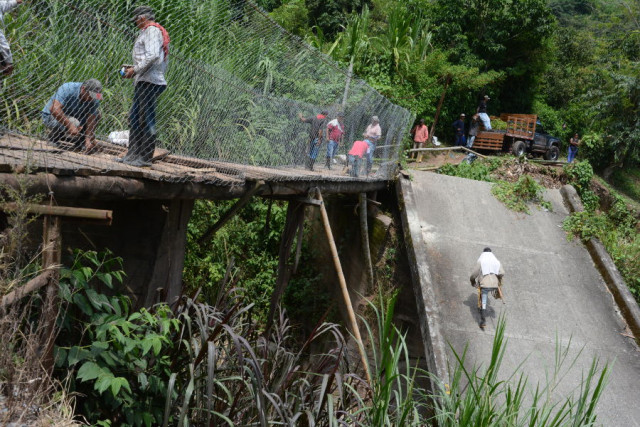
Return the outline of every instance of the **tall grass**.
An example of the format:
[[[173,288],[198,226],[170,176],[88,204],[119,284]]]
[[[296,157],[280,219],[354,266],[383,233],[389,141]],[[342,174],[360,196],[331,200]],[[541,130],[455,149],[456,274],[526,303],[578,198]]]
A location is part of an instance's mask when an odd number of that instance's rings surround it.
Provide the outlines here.
[[[497,324],[490,360],[486,366],[475,366],[469,370],[466,366],[466,349],[461,355],[453,350],[455,361],[450,377],[451,385],[441,384],[433,399],[436,414],[435,419],[438,426],[534,426],[538,427],[581,426],[592,426],[597,425],[596,408],[604,390],[610,370],[609,365],[594,359],[578,385],[578,395],[558,396],[558,385],[569,380],[565,375],[574,368],[581,352],[573,358],[569,357],[570,346],[563,348],[557,340],[556,345],[553,373],[547,376],[544,383],[530,384],[527,376],[519,366],[510,374],[502,374],[501,369],[507,346],[504,336],[506,327],[506,321],[502,317]]]

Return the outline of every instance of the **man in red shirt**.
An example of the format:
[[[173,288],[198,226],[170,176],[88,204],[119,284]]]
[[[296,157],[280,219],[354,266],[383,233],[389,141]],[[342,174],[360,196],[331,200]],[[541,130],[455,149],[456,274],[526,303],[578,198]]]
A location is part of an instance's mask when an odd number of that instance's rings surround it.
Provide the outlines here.
[[[412,131],[414,144],[413,145],[413,149],[424,148],[425,144],[428,139],[429,135],[428,127],[425,124],[424,119],[420,119],[419,123],[414,127]],[[417,162],[422,160],[422,152],[416,152],[412,154],[411,158],[417,158]]]
[[[363,161],[364,156],[370,151],[369,144],[365,141],[355,141],[351,149],[348,153],[348,161],[351,166],[350,173],[351,176],[358,177],[359,173],[360,165]]]
[[[344,113],[338,113],[337,118],[333,120],[328,123],[327,128],[328,137],[329,141],[327,149],[326,162],[325,167],[331,170],[331,163],[334,157],[337,153],[339,145],[342,141],[344,133]]]

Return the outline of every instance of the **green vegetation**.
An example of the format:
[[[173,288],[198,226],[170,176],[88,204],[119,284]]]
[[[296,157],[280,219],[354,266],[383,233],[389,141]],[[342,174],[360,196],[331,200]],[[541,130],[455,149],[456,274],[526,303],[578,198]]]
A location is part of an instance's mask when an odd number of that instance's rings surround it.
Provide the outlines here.
[[[530,213],[529,208],[530,203],[538,204],[543,208],[547,210],[551,210],[551,204],[543,199],[543,195],[545,188],[528,175],[522,175],[514,184],[506,181],[498,181],[492,188],[492,194],[510,209],[519,212]]]
[[[457,362],[450,375],[451,385],[444,384],[436,395],[436,418],[438,426],[550,426],[587,426],[598,425],[595,411],[595,407],[603,392],[607,382],[610,370],[608,365],[601,366],[597,359],[593,360],[588,372],[583,377],[583,382],[578,396],[567,396],[560,402],[554,402],[554,393],[567,371],[576,367],[580,353],[572,359],[568,357],[570,346],[564,347],[556,340],[555,364],[547,374],[544,382],[536,385],[535,389],[530,389],[527,376],[518,369],[505,377],[500,371],[501,365],[507,349],[507,342],[504,337],[506,325],[504,319],[500,319],[497,326],[489,363],[484,367],[474,366],[471,370],[466,367],[466,350],[461,354],[454,351]]]
[[[504,320],[498,323],[491,358],[486,368],[467,366],[466,353],[457,355],[450,374],[451,384],[444,384],[431,396],[418,384],[427,380],[427,374],[412,367],[405,335],[392,323],[396,299],[379,299],[370,306],[375,315],[374,325],[364,321],[374,383],[362,383],[357,372],[346,360],[346,343],[339,326],[328,323],[317,324],[306,341],[298,347],[291,339],[291,329],[284,312],[280,313],[274,332],[267,337],[256,334],[256,324],[249,314],[252,306],[241,292],[230,288],[221,291],[216,307],[188,300],[172,311],[164,305],[133,311],[126,297],[107,294],[112,285],[121,280],[120,261],[107,253],[79,252],[73,267],[63,272],[59,295],[68,303],[68,309],[61,321],[62,341],[69,340],[72,345],[56,347],[58,367],[62,376],[71,371],[70,391],[80,393],[79,410],[92,425],[108,426],[195,425],[217,423],[228,425],[247,425],[253,422],[294,424],[302,418],[310,424],[336,426],[344,423],[360,425],[400,425],[421,426],[433,424],[457,426],[461,420],[469,420],[464,425],[498,426],[509,420],[509,425],[528,425],[535,420],[547,420],[545,426],[588,425],[596,421],[595,406],[605,386],[608,370],[595,360],[586,374],[579,395],[564,396],[559,404],[552,395],[566,371],[573,368],[578,356],[566,366],[569,347],[556,349],[556,364],[547,381],[530,391],[526,377],[520,369],[503,379],[500,368],[506,349]],[[320,354],[310,350],[317,340],[324,350]],[[534,394],[531,403],[523,398],[530,392]],[[433,410],[434,418],[426,417],[429,410]]]
[[[448,164],[443,165],[438,171],[439,173],[452,176],[482,181],[494,182],[495,180],[490,174],[503,164],[502,160],[495,158],[489,159],[478,159],[471,163],[463,162],[458,165]]]

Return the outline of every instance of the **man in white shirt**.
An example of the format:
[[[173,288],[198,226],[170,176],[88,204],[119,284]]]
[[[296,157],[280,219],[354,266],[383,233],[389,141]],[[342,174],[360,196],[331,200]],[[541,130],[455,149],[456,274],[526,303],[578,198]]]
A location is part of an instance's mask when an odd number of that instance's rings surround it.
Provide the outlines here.
[[[134,97],[129,116],[130,122],[129,149],[124,158],[120,159],[123,163],[139,167],[150,166],[156,144],[157,131],[156,124],[156,113],[157,99],[166,88],[167,84],[165,77],[168,61],[170,39],[166,30],[155,22],[155,14],[150,6],[139,6],[134,10],[132,19],[137,27],[141,30],[134,44],[133,53],[133,66],[125,67],[123,78],[134,78]]]
[[[372,116],[371,122],[367,127],[363,135],[365,141],[369,146],[369,150],[367,154],[367,165],[366,174],[368,175],[371,171],[373,163],[373,157],[376,147],[377,142],[381,137],[381,129],[378,116]]]
[[[486,314],[487,298],[489,293],[498,291],[505,272],[500,262],[494,255],[489,247],[486,247],[478,259],[475,267],[470,277],[470,281],[472,286],[480,288],[481,296],[481,304],[480,309],[481,319],[480,328],[486,328]]]

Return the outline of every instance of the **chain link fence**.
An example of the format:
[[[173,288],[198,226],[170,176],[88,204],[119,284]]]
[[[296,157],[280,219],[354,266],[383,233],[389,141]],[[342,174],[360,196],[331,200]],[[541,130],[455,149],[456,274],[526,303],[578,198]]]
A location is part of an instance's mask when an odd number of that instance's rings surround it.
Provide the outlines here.
[[[373,154],[375,178],[388,179],[395,170],[403,138],[414,116],[408,111],[392,103],[360,79],[349,79],[347,71],[334,61],[280,27],[253,3],[243,0],[157,0],[147,2],[154,9],[157,22],[166,28],[171,37],[166,90],[159,96],[156,119],[158,136],[157,147],[168,151],[174,163],[207,168],[207,162],[214,162],[218,171],[236,171],[243,168],[268,168],[284,179],[308,178],[309,174],[326,174],[324,167],[327,140],[321,146],[314,172],[307,171],[310,144],[309,125],[300,121],[299,116],[312,117],[326,109],[329,121],[344,112],[344,139],[339,146],[337,160],[344,162],[353,142],[360,139],[372,116],[379,116],[382,135]],[[50,135],[43,122],[42,109],[59,87],[68,82],[83,82],[91,78],[98,79],[104,86],[96,135],[101,142],[99,150],[89,153],[80,150],[64,161],[105,172],[124,167],[113,160],[126,152],[126,137],[116,133],[128,130],[134,87],[132,80],[122,78],[119,73],[122,65],[131,63],[133,43],[139,31],[131,21],[131,13],[137,4],[124,0],[42,0],[22,3],[5,15],[4,30],[13,54],[14,72],[0,81],[0,164],[11,165],[29,159],[37,167],[51,163],[65,152],[47,141]],[[187,174],[171,173],[172,180],[188,179]],[[344,177],[344,170],[337,166],[332,173]],[[202,163],[188,162],[195,157]],[[19,152],[30,149],[29,155]]]

